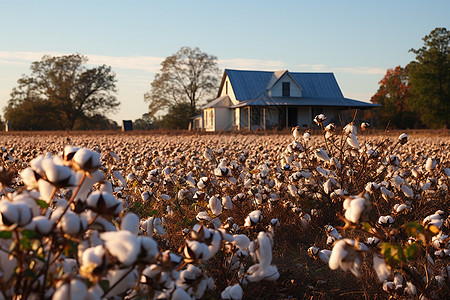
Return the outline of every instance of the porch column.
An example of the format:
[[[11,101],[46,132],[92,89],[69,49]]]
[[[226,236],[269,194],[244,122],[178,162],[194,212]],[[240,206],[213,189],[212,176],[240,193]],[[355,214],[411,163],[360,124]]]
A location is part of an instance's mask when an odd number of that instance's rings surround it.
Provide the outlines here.
[[[251,106],[248,106],[248,121],[249,131],[251,131]]]
[[[264,106],[263,111],[263,125],[265,131],[266,129],[266,109]]]

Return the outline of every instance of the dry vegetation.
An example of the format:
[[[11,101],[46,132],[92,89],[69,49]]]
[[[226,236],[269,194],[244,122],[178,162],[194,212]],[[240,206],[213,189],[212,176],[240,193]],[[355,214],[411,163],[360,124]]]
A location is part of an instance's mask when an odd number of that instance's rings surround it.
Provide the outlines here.
[[[120,134],[116,132],[8,134],[0,136],[2,172],[0,178],[2,185],[0,243],[0,299],[16,298],[93,299],[111,298],[144,299],[155,297],[162,299],[218,298],[271,299],[303,298],[326,299],[332,298],[359,299],[415,298],[440,299],[448,295],[450,265],[449,218],[450,138],[447,132],[407,132],[408,136],[397,133],[370,133],[348,126],[335,134],[325,128],[310,136],[305,132],[281,133],[190,134],[185,132]],[[38,225],[39,218],[46,218],[48,225]],[[374,255],[383,258],[374,265]]]

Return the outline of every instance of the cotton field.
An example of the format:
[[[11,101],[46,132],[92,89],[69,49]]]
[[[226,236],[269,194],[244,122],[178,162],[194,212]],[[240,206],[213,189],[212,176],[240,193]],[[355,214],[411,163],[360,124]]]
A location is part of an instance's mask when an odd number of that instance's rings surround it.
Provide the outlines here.
[[[224,134],[220,135],[104,134],[12,134],[0,136],[1,165],[0,236],[0,299],[230,299],[331,298],[442,299],[450,293],[450,203],[448,193],[450,182],[450,136],[397,134],[369,134],[367,123],[322,127],[325,116],[319,115],[314,120],[322,130],[314,133],[296,128],[290,134]]]

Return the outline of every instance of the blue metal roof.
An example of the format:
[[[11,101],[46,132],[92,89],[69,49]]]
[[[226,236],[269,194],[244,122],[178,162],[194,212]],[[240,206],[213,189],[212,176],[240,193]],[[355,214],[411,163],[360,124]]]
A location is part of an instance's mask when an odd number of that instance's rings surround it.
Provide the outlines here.
[[[225,69],[225,72],[229,79],[237,100],[244,103],[235,104],[234,108],[246,105],[290,105],[313,106],[359,107],[365,107],[366,108],[380,106],[371,103],[345,98],[341,91],[333,73],[314,73],[288,72],[292,77],[302,87],[302,98],[297,98],[289,97],[285,98],[269,97],[266,90],[269,84],[273,85],[276,78],[276,72],[268,71],[253,71]]]

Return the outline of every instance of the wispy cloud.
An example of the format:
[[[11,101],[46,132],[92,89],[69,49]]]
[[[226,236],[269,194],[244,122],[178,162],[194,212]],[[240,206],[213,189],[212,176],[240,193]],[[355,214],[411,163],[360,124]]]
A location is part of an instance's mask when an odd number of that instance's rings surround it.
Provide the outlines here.
[[[88,63],[94,65],[108,65],[115,69],[122,69],[139,70],[154,73],[158,72],[160,68],[160,65],[164,58],[148,56],[108,56],[84,54],[89,59]],[[67,55],[69,53],[49,52],[10,52],[0,51],[0,64],[17,65],[29,64],[34,61],[40,61],[44,55],[58,56]]]

